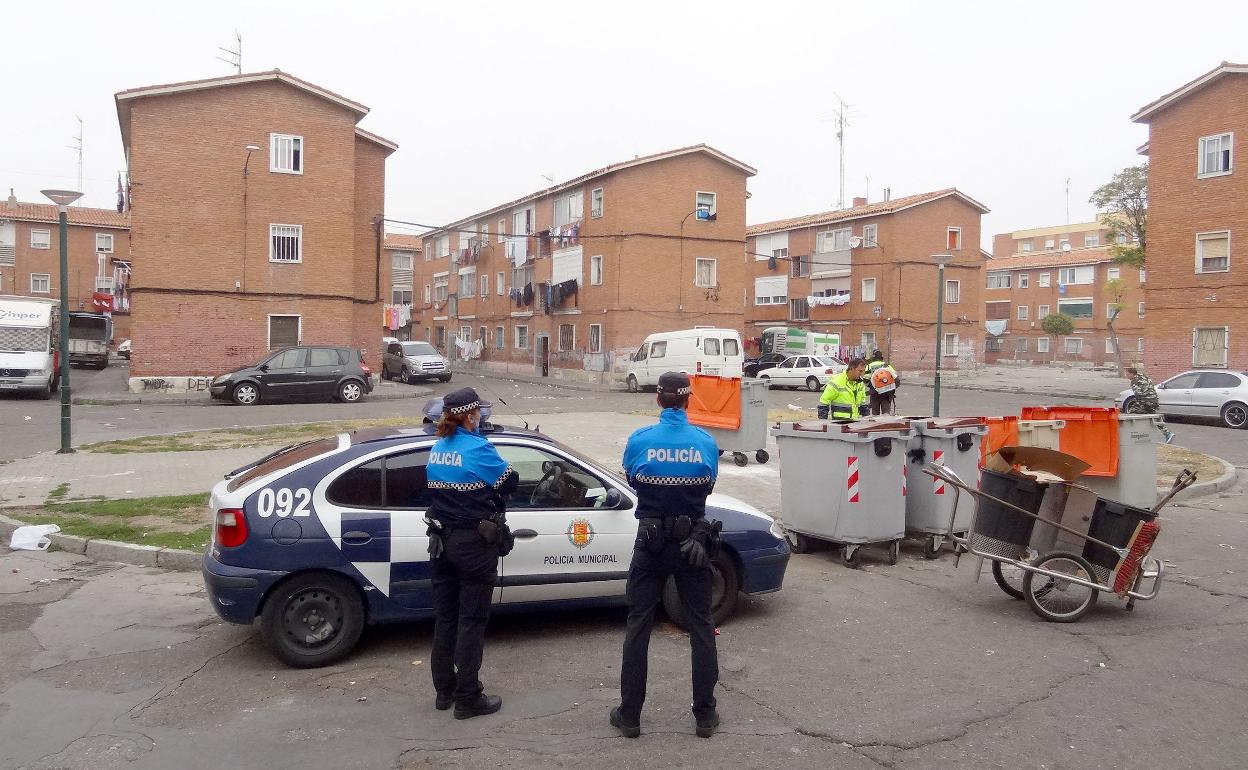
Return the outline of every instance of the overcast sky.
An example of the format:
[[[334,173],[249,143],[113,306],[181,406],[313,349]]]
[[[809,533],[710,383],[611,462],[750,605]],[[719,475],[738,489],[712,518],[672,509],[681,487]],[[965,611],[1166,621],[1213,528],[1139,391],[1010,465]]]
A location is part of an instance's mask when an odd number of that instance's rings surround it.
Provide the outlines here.
[[[1146,103],[1226,60],[1248,61],[1248,3],[1189,4],[1174,2],[724,2],[417,2],[185,3],[102,2],[7,3],[4,10],[6,83],[0,150],[0,182],[24,200],[40,200],[39,189],[77,184],[76,115],[85,120],[84,204],[113,207],[118,173],[124,166],[112,94],[126,88],[229,74],[233,69],[214,58],[242,32],[244,72],[279,68],[370,106],[361,126],[401,145],[388,163],[387,216],[442,224],[547,186],[543,174],[559,181],[638,155],[704,141],[760,170],[750,182],[749,222],[753,223],[836,208],[838,194],[837,95],[847,103],[845,196],[900,196],[954,185],[993,210],[984,220],[984,246],[993,233],[1066,222],[1068,176],[1070,221],[1090,220],[1089,192],[1120,168],[1142,161],[1134,152],[1148,135],[1128,117]]]

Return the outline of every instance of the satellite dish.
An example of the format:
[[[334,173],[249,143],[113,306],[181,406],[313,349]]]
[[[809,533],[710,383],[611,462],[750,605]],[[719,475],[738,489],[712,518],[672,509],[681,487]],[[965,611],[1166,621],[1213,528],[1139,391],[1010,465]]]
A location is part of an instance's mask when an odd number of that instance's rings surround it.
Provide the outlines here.
[[[862,237],[855,236],[851,236],[849,242],[850,248],[858,248],[862,245],[863,241]]]
[[[1062,252],[1070,252],[1072,248],[1070,242],[1064,242],[1062,245]]]

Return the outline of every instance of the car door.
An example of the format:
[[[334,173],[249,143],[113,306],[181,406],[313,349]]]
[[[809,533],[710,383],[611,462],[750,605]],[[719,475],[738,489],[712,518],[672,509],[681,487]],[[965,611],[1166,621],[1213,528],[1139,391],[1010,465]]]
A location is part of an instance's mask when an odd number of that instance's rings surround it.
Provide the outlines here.
[[[306,369],[307,349],[301,348],[291,348],[279,352],[261,366],[268,367],[257,374],[265,398],[288,399],[307,395]]]
[[[1164,414],[1185,415],[1193,414],[1192,400],[1195,387],[1200,377],[1201,372],[1186,372],[1170,379],[1157,386],[1160,411]]]
[[[386,349],[386,351],[383,357],[383,372],[387,374],[397,374],[402,369],[402,346],[398,343],[388,343]]]
[[[1224,404],[1233,399],[1233,391],[1240,386],[1240,380],[1237,375],[1226,372],[1202,372],[1193,390],[1192,401],[1192,413],[1197,416],[1206,417],[1219,417]]]
[[[620,486],[595,470],[551,447],[515,440],[496,443],[501,455],[521,477],[519,487],[508,501],[507,519],[515,537],[515,547],[502,563],[502,603],[511,604],[540,601],[623,596],[637,527],[630,496],[621,493],[623,503],[614,509],[606,507],[607,491]]]
[[[335,394],[337,384],[345,369],[339,349],[333,348],[312,348],[308,350],[306,394],[313,397],[327,398]]]

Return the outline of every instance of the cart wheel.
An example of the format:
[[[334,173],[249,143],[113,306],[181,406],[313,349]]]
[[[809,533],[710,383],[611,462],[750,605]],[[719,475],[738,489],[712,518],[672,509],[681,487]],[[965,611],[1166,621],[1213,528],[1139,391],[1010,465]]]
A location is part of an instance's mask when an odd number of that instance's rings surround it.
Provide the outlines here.
[[[755,458],[758,463],[763,464],[767,463],[769,459],[769,454],[765,449],[761,449],[756,451]]]
[[[937,559],[940,555],[943,544],[943,537],[938,535],[929,535],[926,539],[924,544],[923,553],[924,559],[931,560]]]
[[[858,568],[861,562],[861,546],[856,544],[847,544],[843,546],[842,557],[842,561],[845,566],[852,568]]]
[[[1068,623],[1077,621],[1095,604],[1099,591],[1059,578],[1053,578],[1030,571],[1023,577],[1023,592],[1028,603],[1034,612],[1046,621]],[[1082,556],[1066,552],[1053,552],[1042,557],[1035,563],[1036,567],[1088,581],[1096,582],[1091,566]]]
[[[1009,564],[994,560],[992,560],[992,572],[994,579],[1003,592],[1015,599],[1021,600],[1025,598],[1022,586],[1025,571]]]
[[[900,550],[900,540],[894,540],[889,543],[888,550],[888,563],[891,565],[895,565],[898,563]]]
[[[790,542],[791,550],[795,553],[804,554],[813,552],[817,546],[817,542],[815,539],[803,534],[795,532],[790,532]]]
[[[747,456],[743,453],[739,452],[733,452],[733,460],[736,465],[742,467],[746,466],[748,464],[748,460]]]

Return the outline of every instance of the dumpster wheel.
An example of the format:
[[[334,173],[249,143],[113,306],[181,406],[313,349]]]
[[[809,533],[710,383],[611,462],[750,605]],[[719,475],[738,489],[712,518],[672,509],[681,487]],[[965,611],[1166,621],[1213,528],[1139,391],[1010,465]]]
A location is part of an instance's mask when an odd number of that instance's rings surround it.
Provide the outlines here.
[[[736,465],[742,467],[746,466],[748,463],[748,457],[744,453],[740,452],[733,452],[733,460]]]
[[[929,534],[924,542],[923,555],[926,560],[933,560],[939,558],[943,546],[944,536],[936,534]]]
[[[817,546],[817,541],[813,538],[797,532],[789,531],[790,548],[794,553],[803,554],[813,552]]]
[[[769,459],[769,453],[764,449],[758,449],[755,454],[755,458],[758,463],[763,464],[767,463]]]
[[[888,563],[891,565],[895,565],[898,563],[900,550],[900,539],[889,542],[888,548]]]
[[[846,567],[857,568],[861,565],[861,544],[845,544],[842,551],[842,562]]]

